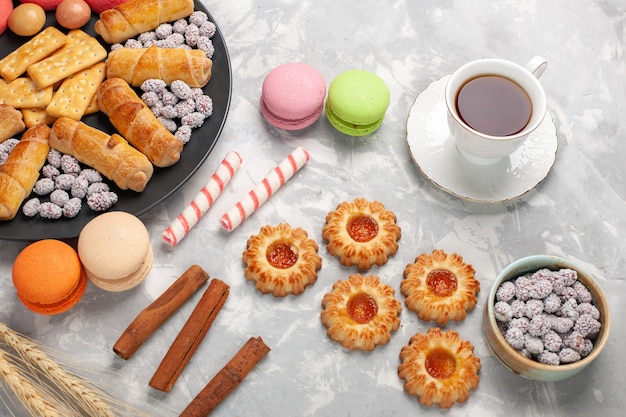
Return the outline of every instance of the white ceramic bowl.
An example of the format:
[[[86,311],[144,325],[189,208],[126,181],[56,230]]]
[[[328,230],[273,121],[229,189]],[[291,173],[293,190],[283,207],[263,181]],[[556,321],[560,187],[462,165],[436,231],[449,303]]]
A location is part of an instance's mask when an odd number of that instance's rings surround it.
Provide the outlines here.
[[[608,340],[610,329],[610,314],[607,300],[601,288],[593,277],[583,269],[569,261],[555,256],[541,255],[534,255],[517,260],[510,264],[502,270],[496,279],[490,291],[484,312],[483,328],[488,344],[498,359],[511,371],[528,379],[540,381],[559,381],[575,375],[595,360],[603,350]],[[534,272],[543,268],[558,270],[567,268],[577,271],[579,280],[586,285],[593,297],[593,304],[598,308],[600,315],[601,330],[594,342],[594,348],[589,355],[578,361],[570,364],[552,365],[544,364],[524,356],[511,347],[502,334],[497,324],[494,314],[494,306],[497,290],[502,283],[529,272]]]

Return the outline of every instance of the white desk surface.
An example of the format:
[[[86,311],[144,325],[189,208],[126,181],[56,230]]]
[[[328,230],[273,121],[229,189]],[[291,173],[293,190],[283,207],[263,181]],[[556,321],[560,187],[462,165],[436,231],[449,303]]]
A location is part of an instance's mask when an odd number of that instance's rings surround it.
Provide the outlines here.
[[[395,287],[398,298],[403,268],[421,253],[438,248],[461,254],[475,268],[482,287],[477,308],[462,323],[447,325],[472,342],[482,364],[480,385],[464,405],[455,405],[446,416],[587,416],[593,412],[606,416],[623,415],[626,405],[624,391],[626,324],[622,322],[626,264],[626,189],[624,159],[626,154],[625,11],[622,1],[521,1],[449,0],[441,2],[324,0],[291,2],[275,0],[205,1],[228,44],[233,74],[232,102],[224,130],[214,150],[194,176],[164,204],[140,217],[148,227],[155,253],[154,267],[143,285],[124,293],[107,293],[90,284],[78,307],[58,316],[40,316],[26,310],[17,299],[10,280],[12,263],[25,242],[0,241],[0,320],[53,350],[73,354],[81,364],[97,370],[114,371],[116,384],[127,386],[128,400],[141,403],[154,396],[162,403],[163,415],[177,415],[250,336],[261,336],[273,350],[213,414],[217,416],[354,416],[441,415],[438,407],[426,408],[404,392],[397,371],[399,351],[416,332],[424,332],[434,324],[419,321],[414,313],[404,308],[400,327],[389,343],[370,352],[349,351],[329,340],[320,321],[321,299],[337,279],[344,279],[356,269],[343,267],[327,251],[321,236],[325,215],[340,202],[360,197],[379,200],[396,213],[402,232],[399,251],[386,265],[369,270]],[[556,128],[559,145],[556,162],[548,177],[534,189],[513,201],[489,204],[465,201],[438,189],[421,174],[408,154],[406,123],[410,107],[421,90],[469,60],[487,57],[505,58],[523,64],[537,53],[547,58],[550,64],[541,79]],[[614,321],[609,344],[599,359],[580,374],[559,383],[530,382],[509,372],[491,355],[481,331],[481,317],[489,288],[498,271],[518,257],[541,253],[563,256],[592,270],[609,298]],[[311,127],[295,134],[271,128],[261,117],[258,102],[263,78],[274,66],[291,61],[308,62],[320,71],[328,83],[342,71],[359,67],[380,74],[391,90],[391,101],[383,127],[367,138],[349,138],[332,129],[324,116]],[[126,363],[110,349],[132,318],[194,262],[231,286],[231,296],[171,393],[162,394],[148,387],[150,377],[201,295],[200,291]],[[317,282],[300,296],[281,299],[259,293],[244,277],[241,256],[248,238],[264,225],[281,222],[302,227],[319,243],[323,264]],[[161,243],[161,233],[204,184],[228,151],[237,150],[245,162],[212,209],[176,248]],[[219,227],[219,217],[255,185],[277,163],[299,145],[310,151],[312,161],[236,230],[228,234]]]

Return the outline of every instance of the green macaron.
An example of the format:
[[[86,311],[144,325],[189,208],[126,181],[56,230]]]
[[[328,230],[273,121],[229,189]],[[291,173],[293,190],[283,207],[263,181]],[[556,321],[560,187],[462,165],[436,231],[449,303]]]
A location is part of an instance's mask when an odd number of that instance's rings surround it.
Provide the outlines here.
[[[370,134],[379,128],[382,123],[390,101],[390,92],[384,81],[377,75],[369,71],[357,69],[353,69],[340,74],[330,83],[326,103],[326,116],[331,125],[344,134],[352,136],[362,136]]]

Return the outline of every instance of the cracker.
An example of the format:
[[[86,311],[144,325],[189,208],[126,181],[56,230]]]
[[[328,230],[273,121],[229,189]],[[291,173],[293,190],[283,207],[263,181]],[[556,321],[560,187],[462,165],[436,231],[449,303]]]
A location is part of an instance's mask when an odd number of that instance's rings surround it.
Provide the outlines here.
[[[92,38],[90,35],[83,31],[79,29],[73,29],[68,32],[66,36],[67,36],[66,46],[69,47],[76,44],[83,42],[88,42],[88,38]]]
[[[29,66],[45,58],[62,47],[66,42],[66,36],[53,26],[49,26],[38,34],[22,45],[0,60],[0,75],[8,81],[12,81],[24,73]]]
[[[85,111],[85,115],[87,115],[95,113],[99,111],[100,111],[100,109],[97,102],[97,93],[92,99],[90,103]]]
[[[33,80],[27,77],[20,77],[12,81],[8,81],[0,79],[0,104],[8,104],[18,109],[38,107],[44,107],[48,105],[52,98],[53,90],[52,86],[44,88],[40,88]]]
[[[54,94],[51,101],[46,108],[47,113],[55,117],[67,117],[77,121],[81,119],[96,94],[98,88],[105,78],[106,72],[106,66],[104,62],[98,62],[91,67],[81,70],[66,78],[58,89]]]
[[[24,122],[27,128],[29,128],[38,124],[45,124],[51,126],[57,118],[50,115],[46,112],[45,108],[31,108],[21,109],[23,116]]]
[[[70,44],[65,46],[52,55],[32,65],[27,68],[27,73],[39,86],[44,87],[50,86],[59,81],[79,71],[89,67],[106,58],[107,52],[105,48],[95,38],[76,28],[69,36],[71,38],[77,38],[71,40]]]

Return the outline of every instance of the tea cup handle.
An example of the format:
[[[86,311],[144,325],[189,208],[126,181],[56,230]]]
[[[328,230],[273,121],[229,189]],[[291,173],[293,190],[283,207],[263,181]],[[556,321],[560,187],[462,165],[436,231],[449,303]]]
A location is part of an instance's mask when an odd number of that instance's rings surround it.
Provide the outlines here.
[[[526,65],[525,68],[530,72],[537,78],[541,76],[545,70],[548,64],[547,60],[541,56],[537,55],[532,58]]]

